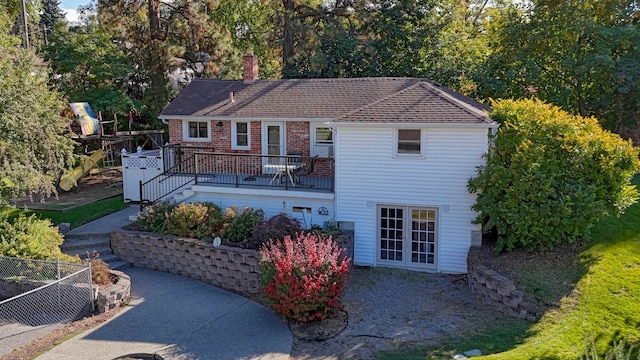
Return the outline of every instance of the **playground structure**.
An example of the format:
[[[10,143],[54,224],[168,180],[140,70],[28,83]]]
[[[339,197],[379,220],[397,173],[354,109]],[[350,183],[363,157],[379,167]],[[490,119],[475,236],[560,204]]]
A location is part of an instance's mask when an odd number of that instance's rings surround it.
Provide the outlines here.
[[[60,179],[59,186],[64,192],[78,187],[80,179],[90,173],[92,169],[102,163],[100,174],[111,179],[110,184],[115,186],[121,178],[121,169],[117,166],[120,159],[120,150],[125,149],[132,151],[134,135],[145,135],[144,148],[150,141],[152,147],[159,148],[162,141],[164,130],[118,131],[118,122],[115,113],[112,121],[103,121],[100,112],[97,117],[87,102],[69,103],[70,113],[74,118],[74,122],[72,123],[73,139],[83,146],[83,151],[86,156],[81,157],[79,165],[63,174]],[[128,128],[132,126],[130,120]]]

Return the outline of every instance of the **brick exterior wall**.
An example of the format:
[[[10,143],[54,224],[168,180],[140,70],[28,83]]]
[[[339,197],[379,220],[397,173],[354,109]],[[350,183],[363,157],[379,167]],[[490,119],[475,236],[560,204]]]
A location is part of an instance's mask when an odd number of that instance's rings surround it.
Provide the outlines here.
[[[169,143],[172,144],[177,144],[182,142],[182,121],[180,120],[170,120],[168,121]]]
[[[155,270],[163,271],[193,278],[225,289],[245,293],[258,293],[260,276],[258,251],[225,246],[213,247],[212,244],[193,239],[179,237],[171,235],[163,235],[117,229],[111,232],[111,246],[113,253],[134,266]]]
[[[232,122],[228,120],[219,121],[215,120],[211,120],[211,142],[193,142],[183,141],[182,132],[182,120],[169,120],[169,142],[172,144],[180,143],[187,146],[213,146],[216,152],[229,153],[262,154],[262,123],[259,121],[250,121],[250,140],[251,146],[250,150],[232,150],[231,127]],[[311,127],[309,121],[293,121],[285,123],[286,134],[285,138],[286,144],[286,152],[302,152],[305,157],[310,156],[310,131]],[[331,161],[316,161],[313,175],[328,177],[332,175],[334,167]],[[208,169],[214,172],[227,172],[233,168],[230,164],[225,162],[222,158],[218,158],[215,164],[205,165],[200,169]],[[261,170],[261,163],[258,157],[258,163],[250,169],[250,173],[260,174]],[[222,129],[219,132],[217,125],[220,121],[223,125]]]
[[[285,126],[286,128],[286,146],[287,152],[302,152],[304,156],[310,156],[310,126],[309,122],[287,122]]]
[[[174,144],[181,143],[185,145],[202,146],[213,146],[216,152],[262,154],[262,125],[260,121],[250,121],[251,150],[232,150],[231,133],[231,121],[227,120],[221,121],[211,120],[211,142],[191,142],[183,141],[182,132],[182,120],[169,120],[169,143]],[[286,148],[288,152],[295,151],[302,151],[304,156],[310,156],[310,126],[309,122],[303,121],[296,121],[285,123],[286,133]],[[218,130],[217,125],[220,121],[223,125],[221,131]]]
[[[508,278],[485,266],[478,257],[479,249],[473,246],[469,252],[467,262],[468,281],[472,292],[478,299],[486,303],[506,315],[521,319],[536,320],[536,312],[535,305],[530,303],[523,298],[524,292],[517,290],[513,282]]]

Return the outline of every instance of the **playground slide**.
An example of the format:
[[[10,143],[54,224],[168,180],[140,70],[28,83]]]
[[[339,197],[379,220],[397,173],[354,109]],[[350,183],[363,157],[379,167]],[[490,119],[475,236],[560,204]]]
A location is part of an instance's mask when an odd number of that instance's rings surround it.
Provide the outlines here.
[[[75,168],[70,171],[64,173],[61,178],[59,184],[60,188],[65,191],[70,191],[73,187],[77,186],[77,181],[87,174],[93,167],[103,160],[103,152],[101,149],[96,151],[88,157],[81,159],[81,165]]]

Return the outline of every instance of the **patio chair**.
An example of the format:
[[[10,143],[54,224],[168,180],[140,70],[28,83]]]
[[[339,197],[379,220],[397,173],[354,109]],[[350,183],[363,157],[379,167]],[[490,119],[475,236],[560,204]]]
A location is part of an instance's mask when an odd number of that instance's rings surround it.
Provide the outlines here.
[[[315,164],[319,156],[315,155],[314,157],[308,158],[304,161],[302,161],[302,166],[294,171],[294,174],[297,180],[298,184],[302,185],[302,176],[308,176],[312,174],[314,170]]]

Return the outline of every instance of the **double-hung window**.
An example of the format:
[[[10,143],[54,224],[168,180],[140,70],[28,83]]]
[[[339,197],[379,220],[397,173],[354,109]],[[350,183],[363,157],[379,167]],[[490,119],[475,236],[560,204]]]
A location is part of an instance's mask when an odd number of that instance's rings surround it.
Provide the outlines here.
[[[333,138],[331,129],[328,127],[315,127],[315,144],[318,145],[332,145],[333,143]]]
[[[396,154],[400,156],[407,155],[422,155],[422,133],[421,129],[398,129],[396,139]]]
[[[327,157],[333,157],[333,134],[331,128],[324,126],[314,126],[313,129],[313,136],[312,143],[313,147],[312,152],[312,156]]]
[[[239,150],[249,150],[251,142],[250,135],[250,122],[240,121],[236,121],[232,123],[232,149]]]
[[[196,121],[187,121],[183,122],[183,139],[189,141],[210,141],[210,121],[204,120],[200,120]]]

